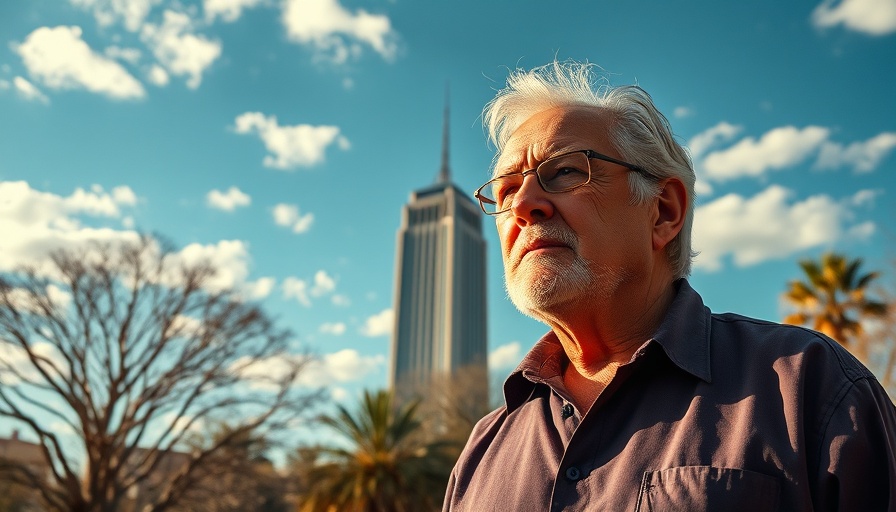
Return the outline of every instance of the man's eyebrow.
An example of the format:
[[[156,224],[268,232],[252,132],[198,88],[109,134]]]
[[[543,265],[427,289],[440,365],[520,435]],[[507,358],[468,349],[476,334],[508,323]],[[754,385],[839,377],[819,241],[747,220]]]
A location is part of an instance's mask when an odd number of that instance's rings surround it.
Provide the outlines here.
[[[548,159],[561,155],[581,150],[586,149],[579,144],[572,142],[566,143],[561,140],[556,143],[552,143],[539,152],[539,158],[535,161],[537,165]],[[508,161],[502,162],[500,155],[496,162],[503,165],[495,165],[493,172],[494,176],[504,175],[510,173],[521,172],[529,169],[522,169],[525,156],[519,157],[508,157]]]

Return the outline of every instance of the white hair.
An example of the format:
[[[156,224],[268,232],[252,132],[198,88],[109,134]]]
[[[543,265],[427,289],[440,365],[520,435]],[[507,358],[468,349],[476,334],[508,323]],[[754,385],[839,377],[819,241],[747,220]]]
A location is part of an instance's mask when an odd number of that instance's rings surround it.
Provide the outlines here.
[[[668,121],[655,106],[649,94],[638,86],[611,87],[604,78],[598,83],[594,72],[595,64],[572,61],[555,62],[528,71],[520,69],[511,72],[507,79],[507,86],[498,92],[495,98],[486,105],[483,112],[483,124],[490,141],[495,145],[498,157],[512,135],[520,125],[535,114],[557,107],[596,107],[607,114],[606,119],[609,123],[608,139],[624,160],[642,167],[658,178],[677,178],[685,185],[688,202],[684,225],[674,240],[665,248],[676,277],[685,277],[689,275],[694,252],[691,247],[691,230],[693,221],[695,173],[688,153],[675,139]],[[628,175],[633,201],[641,204],[660,193],[658,184],[633,171]]]

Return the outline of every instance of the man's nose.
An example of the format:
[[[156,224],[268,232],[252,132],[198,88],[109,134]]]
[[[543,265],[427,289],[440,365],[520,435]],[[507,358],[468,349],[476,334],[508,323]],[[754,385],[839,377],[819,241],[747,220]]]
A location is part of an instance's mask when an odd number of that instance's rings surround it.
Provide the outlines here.
[[[548,193],[543,189],[538,180],[537,176],[534,172],[524,177],[520,188],[514,196],[511,208],[511,212],[517,224],[521,227],[529,225],[533,223],[549,219],[554,213],[554,207]]]

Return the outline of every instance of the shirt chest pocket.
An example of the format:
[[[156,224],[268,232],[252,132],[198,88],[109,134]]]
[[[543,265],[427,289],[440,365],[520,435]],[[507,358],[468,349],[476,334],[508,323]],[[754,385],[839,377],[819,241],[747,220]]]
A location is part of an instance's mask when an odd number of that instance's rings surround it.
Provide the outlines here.
[[[756,472],[741,469],[719,468],[708,466],[686,466],[644,473],[636,512],[672,512],[676,511],[699,512],[704,511],[751,512],[777,511],[779,496],[779,483],[776,478]]]

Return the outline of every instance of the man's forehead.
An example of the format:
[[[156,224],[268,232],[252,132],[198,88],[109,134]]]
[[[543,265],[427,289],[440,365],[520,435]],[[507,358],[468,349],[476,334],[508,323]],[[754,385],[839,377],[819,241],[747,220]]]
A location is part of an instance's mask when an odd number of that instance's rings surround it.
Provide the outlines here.
[[[603,150],[606,143],[606,133],[602,110],[595,107],[559,107],[540,112],[527,119],[512,133],[496,161],[495,173],[511,172],[558,154],[585,149]]]

